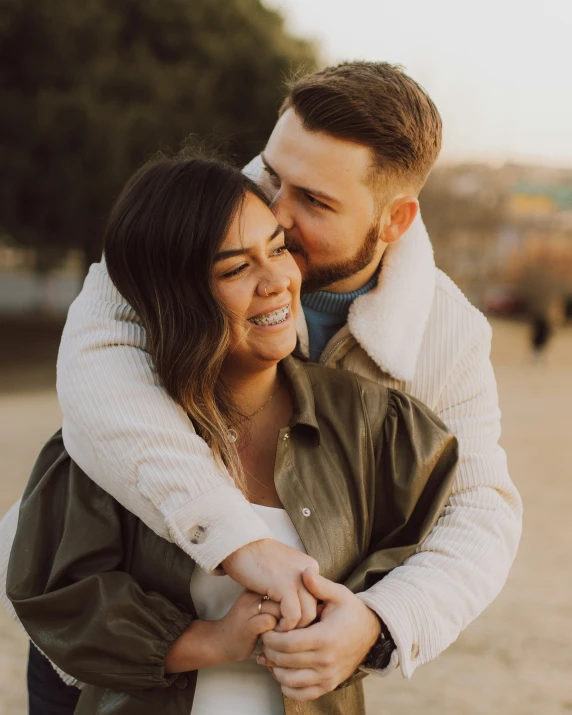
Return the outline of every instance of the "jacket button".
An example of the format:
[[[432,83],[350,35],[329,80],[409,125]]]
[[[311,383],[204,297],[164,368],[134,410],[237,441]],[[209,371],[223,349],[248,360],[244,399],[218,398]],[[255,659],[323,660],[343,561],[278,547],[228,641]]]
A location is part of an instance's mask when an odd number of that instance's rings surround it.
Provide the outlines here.
[[[188,686],[188,678],[185,674],[180,674],[176,679],[175,681],[175,685],[177,688],[182,690],[187,688]]]
[[[308,508],[306,507],[302,509],[301,512],[304,517],[310,517],[311,515],[311,510]]]
[[[285,433],[283,437],[283,441],[287,441],[289,438],[289,433]]]
[[[188,533],[191,544],[201,544],[205,541],[206,537],[206,528],[197,524],[190,528]]]
[[[416,660],[419,655],[419,645],[417,644],[413,644],[411,651],[411,656],[412,660]]]

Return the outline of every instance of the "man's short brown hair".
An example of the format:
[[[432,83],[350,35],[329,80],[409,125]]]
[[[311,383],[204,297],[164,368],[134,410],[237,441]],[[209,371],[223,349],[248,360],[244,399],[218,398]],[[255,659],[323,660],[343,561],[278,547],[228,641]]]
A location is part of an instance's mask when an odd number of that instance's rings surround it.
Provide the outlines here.
[[[438,110],[424,89],[406,74],[400,66],[382,62],[348,62],[294,79],[289,84],[289,92],[280,110],[280,115],[292,107],[307,130],[325,133],[333,137],[370,147],[374,157],[372,178],[407,185],[420,191],[441,149],[442,123]]]

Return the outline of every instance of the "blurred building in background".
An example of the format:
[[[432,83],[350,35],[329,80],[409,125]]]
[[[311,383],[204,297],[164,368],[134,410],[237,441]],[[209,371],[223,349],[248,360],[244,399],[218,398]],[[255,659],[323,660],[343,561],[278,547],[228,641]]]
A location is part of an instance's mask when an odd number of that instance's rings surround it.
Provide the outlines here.
[[[421,195],[422,212],[433,241],[438,265],[455,280],[472,301],[490,313],[510,314],[548,312],[557,320],[570,312],[572,300],[572,172],[541,167],[508,165],[498,168],[485,165],[464,165],[436,167]]]
[[[437,263],[461,288],[473,302],[487,312],[494,314],[516,315],[531,312],[549,312],[557,322],[564,317],[572,318],[572,171],[510,165],[497,168],[485,165],[462,164],[435,168],[421,196],[422,214],[434,245]],[[41,314],[55,316],[63,316],[80,288],[85,272],[85,256],[79,248],[19,247],[16,241],[0,239],[0,315]]]

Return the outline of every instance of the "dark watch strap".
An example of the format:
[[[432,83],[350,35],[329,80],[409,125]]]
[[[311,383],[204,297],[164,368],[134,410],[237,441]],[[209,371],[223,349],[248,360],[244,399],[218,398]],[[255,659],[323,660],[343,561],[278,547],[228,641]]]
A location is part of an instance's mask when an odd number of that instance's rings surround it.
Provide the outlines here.
[[[381,632],[377,640],[370,650],[366,658],[362,664],[363,667],[374,670],[382,670],[388,666],[393,652],[397,647],[386,625],[380,619],[381,625]]]

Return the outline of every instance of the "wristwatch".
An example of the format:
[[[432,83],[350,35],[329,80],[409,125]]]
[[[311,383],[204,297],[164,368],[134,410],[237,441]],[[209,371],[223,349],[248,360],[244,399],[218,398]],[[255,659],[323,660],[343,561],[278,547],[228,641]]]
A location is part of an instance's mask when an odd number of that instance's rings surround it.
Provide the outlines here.
[[[393,651],[397,648],[389,631],[383,621],[379,619],[381,626],[381,631],[378,638],[368,653],[364,661],[350,677],[339,685],[336,690],[343,689],[361,680],[367,676],[367,670],[381,670],[386,668],[389,664]]]
[[[381,630],[380,635],[368,653],[361,667],[373,670],[383,670],[389,665],[393,651],[396,649],[396,645],[385,623],[380,618]]]

